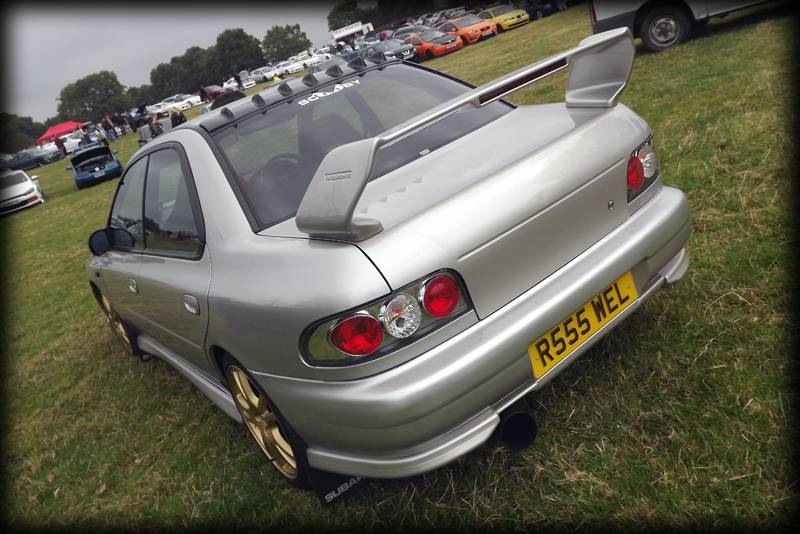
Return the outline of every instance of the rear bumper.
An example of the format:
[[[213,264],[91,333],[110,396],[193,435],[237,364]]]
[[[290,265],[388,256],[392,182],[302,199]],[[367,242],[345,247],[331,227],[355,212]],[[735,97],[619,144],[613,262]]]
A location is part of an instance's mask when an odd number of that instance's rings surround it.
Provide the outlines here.
[[[663,186],[648,202],[611,233],[556,272],[497,311],[416,358],[384,372],[363,379],[339,382],[295,379],[254,372],[253,376],[259,381],[288,420],[308,444],[308,462],[316,468],[344,474],[383,478],[405,477],[434,469],[477,447],[489,437],[499,422],[499,413],[522,396],[543,386],[629,315],[661,287],[682,278],[689,263],[684,248],[690,232],[689,206],[681,191]],[[534,380],[527,351],[528,345],[628,270],[632,272],[640,297],[540,380]]]
[[[96,183],[112,178],[120,176],[122,172],[122,167],[118,164],[111,167],[106,167],[102,172],[102,176],[95,176],[94,173],[90,173],[82,175],[75,176],[75,181],[77,185],[82,186],[90,185]]]

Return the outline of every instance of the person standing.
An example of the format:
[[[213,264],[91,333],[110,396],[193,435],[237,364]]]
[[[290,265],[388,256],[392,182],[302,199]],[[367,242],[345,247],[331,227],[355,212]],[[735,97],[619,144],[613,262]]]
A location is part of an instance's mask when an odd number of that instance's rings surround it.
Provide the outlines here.
[[[81,130],[82,132],[81,140],[83,145],[88,145],[93,143],[91,142],[93,142],[89,133],[88,128],[85,130]]]
[[[56,136],[54,139],[54,143],[57,148],[58,148],[62,155],[62,157],[66,157],[67,154],[65,146],[63,142],[60,137]]]
[[[202,86],[200,86],[200,88],[199,95],[201,99],[201,103],[206,102],[208,99],[206,89]]]
[[[240,91],[243,90],[241,79],[238,73],[234,73],[233,77],[236,83],[238,88]]]
[[[164,132],[163,126],[161,124],[152,113],[148,117],[148,123],[150,131],[150,135],[151,139],[156,137]]]
[[[171,108],[171,117],[170,115],[171,124],[173,128],[187,121],[185,116],[179,109],[175,108]]]
[[[101,122],[103,130],[104,128],[106,138],[111,142],[116,141],[116,135],[114,129],[114,125],[107,112],[103,117]]]

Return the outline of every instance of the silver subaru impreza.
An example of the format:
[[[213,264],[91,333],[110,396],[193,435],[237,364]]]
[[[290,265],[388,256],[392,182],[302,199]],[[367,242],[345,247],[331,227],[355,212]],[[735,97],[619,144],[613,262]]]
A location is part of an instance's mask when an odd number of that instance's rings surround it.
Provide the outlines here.
[[[541,388],[661,288],[682,278],[688,267],[689,208],[683,192],[663,185],[650,126],[617,100],[628,81],[635,56],[631,32],[621,28],[589,37],[573,48],[478,87],[418,65],[376,56],[282,83],[181,125],[144,146],[130,159],[116,192],[106,227],[91,235],[87,272],[92,291],[112,327],[132,354],[155,355],[173,365],[234,420],[242,421],[270,462],[288,480],[303,486],[313,470],[357,477],[404,477],[432,470],[476,448],[497,431],[512,447],[528,446],[536,430],[532,419],[518,410],[522,397]],[[513,106],[502,97],[563,69],[569,69],[564,102],[529,106]]]

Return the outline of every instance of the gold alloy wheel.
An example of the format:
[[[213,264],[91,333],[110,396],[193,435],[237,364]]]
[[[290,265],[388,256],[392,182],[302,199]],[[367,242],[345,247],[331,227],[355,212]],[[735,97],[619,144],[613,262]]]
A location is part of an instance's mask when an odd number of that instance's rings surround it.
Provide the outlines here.
[[[295,456],[291,447],[282,434],[275,415],[269,408],[266,399],[252,383],[246,373],[235,365],[227,367],[227,377],[233,398],[247,428],[274,467],[288,479],[295,480],[298,476],[298,470]]]
[[[105,295],[101,295],[101,307],[112,330],[121,341],[126,351],[132,354],[135,352],[131,341],[125,328],[125,327],[116,312],[112,309],[110,304]]]

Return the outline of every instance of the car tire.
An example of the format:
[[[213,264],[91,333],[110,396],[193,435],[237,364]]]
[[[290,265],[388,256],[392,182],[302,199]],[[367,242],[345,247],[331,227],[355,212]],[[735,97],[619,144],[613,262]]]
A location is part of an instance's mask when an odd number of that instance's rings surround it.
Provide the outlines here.
[[[300,439],[277,410],[269,397],[243,366],[229,355],[225,354],[222,361],[222,367],[227,385],[247,432],[276,471],[290,484],[303,489],[311,489],[305,454],[305,448]]]
[[[460,38],[464,47],[468,46],[469,44],[467,39],[462,36],[460,36]]]
[[[112,333],[120,342],[127,353],[138,358],[143,361],[149,360],[150,356],[139,349],[135,337],[130,329],[113,308],[107,298],[97,290],[97,299],[102,312]]]
[[[658,52],[684,42],[690,37],[692,26],[688,17],[680,8],[671,6],[659,6],[646,13],[639,28],[639,34],[645,46],[653,52]]]
[[[425,60],[429,60],[433,58],[434,57],[432,52],[430,50],[426,50],[424,55],[425,59]]]

